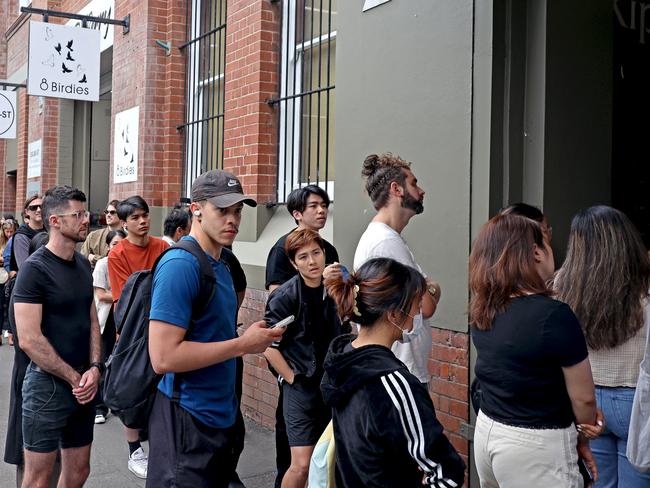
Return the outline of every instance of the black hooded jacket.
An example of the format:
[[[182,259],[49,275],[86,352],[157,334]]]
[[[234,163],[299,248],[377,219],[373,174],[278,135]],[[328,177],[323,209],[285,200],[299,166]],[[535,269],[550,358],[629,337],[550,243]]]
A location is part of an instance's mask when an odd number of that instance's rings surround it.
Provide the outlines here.
[[[433,404],[425,386],[400,362],[388,348],[378,345],[370,345],[354,349],[349,345],[355,337],[349,334],[334,339],[324,364],[325,372],[321,385],[324,402],[333,408],[334,437],[336,444],[336,479],[338,488],[409,488],[422,487],[426,475],[425,486],[440,488],[459,487],[463,485],[465,464],[443,433],[443,428],[436,418]]]

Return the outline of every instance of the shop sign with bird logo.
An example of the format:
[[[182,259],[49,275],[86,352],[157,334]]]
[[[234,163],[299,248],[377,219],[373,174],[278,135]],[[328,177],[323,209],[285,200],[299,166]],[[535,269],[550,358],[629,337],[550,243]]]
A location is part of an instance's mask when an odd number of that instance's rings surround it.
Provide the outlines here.
[[[98,30],[40,22],[30,21],[28,77],[28,91],[30,95],[93,101],[99,101],[100,61],[100,34]]]

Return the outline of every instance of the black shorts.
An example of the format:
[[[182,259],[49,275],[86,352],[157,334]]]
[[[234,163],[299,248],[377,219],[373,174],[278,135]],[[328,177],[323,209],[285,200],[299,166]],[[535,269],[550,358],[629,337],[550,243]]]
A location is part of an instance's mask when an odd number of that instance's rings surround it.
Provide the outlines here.
[[[95,409],[94,402],[84,405],[80,405],[72,393],[70,385],[62,379],[36,368],[30,363],[27,369],[23,385],[22,422],[23,442],[24,448],[32,452],[45,453],[56,451],[59,447],[63,449],[83,447],[92,443],[93,437]]]
[[[292,385],[283,382],[282,386],[283,410],[287,435],[290,447],[309,446],[315,445],[320,437],[331,418],[331,409],[323,403],[319,380],[297,376]]]
[[[149,423],[149,458],[146,487],[151,488],[173,488],[180,487],[205,488],[227,488],[236,469],[236,458],[237,422],[234,426],[224,429],[214,428],[203,424],[161,392],[157,392]]]

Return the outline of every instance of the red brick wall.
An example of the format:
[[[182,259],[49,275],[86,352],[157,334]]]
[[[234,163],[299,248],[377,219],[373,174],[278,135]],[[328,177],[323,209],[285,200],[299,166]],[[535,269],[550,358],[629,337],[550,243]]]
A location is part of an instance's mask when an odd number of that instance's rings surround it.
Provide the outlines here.
[[[265,102],[279,93],[279,68],[281,21],[281,3],[272,4],[267,0],[233,0],[228,2],[227,22],[224,142],[224,167],[239,176],[246,191],[257,197],[259,203],[275,201],[275,187],[277,175],[278,131],[277,113]]]
[[[123,198],[138,193],[152,206],[168,206],[179,199],[181,188],[182,135],[175,128],[182,123],[184,116],[184,59],[177,47],[185,40],[186,1],[174,0],[116,0],[116,18],[122,18],[131,14],[131,26],[129,35],[122,35],[121,30],[116,28],[113,55],[113,90],[112,107],[113,115],[136,106],[140,106],[138,180],[130,183],[111,184],[110,198]],[[172,43],[172,55],[166,56],[165,50],[155,45],[156,40]]]

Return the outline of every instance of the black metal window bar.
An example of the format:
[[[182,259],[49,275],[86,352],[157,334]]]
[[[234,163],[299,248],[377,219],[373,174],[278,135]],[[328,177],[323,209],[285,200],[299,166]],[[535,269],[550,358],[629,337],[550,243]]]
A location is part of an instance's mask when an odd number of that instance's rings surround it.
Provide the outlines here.
[[[206,171],[223,167],[223,151],[225,90],[226,5],[227,0],[188,0],[188,41],[179,47],[186,56],[186,112],[185,123],[178,128],[184,131],[184,163],[183,186],[185,195],[189,196],[192,182],[197,176]]]
[[[279,98],[270,100],[270,104],[279,107],[279,145],[277,197],[279,202],[283,202],[292,190],[306,184],[314,183],[323,187],[333,199],[334,185],[334,173],[331,161],[333,142],[333,121],[336,37],[336,0],[283,0],[282,39],[280,76],[281,80]]]

